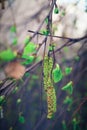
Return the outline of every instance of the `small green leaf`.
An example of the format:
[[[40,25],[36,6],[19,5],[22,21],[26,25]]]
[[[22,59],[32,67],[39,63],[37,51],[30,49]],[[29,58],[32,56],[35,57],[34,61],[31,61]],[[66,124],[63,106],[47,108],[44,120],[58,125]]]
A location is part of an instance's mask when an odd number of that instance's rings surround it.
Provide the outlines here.
[[[32,53],[36,51],[36,45],[34,43],[30,42],[29,43],[24,49],[23,55],[26,55]]]
[[[43,35],[48,36],[49,32],[49,30],[45,29],[43,30],[41,30],[41,32]]]
[[[10,29],[11,32],[16,32],[16,26],[12,26]]]
[[[35,57],[34,56],[30,56],[24,55],[21,57],[26,59],[26,61],[22,62],[23,65],[27,65],[32,63],[34,61]]]
[[[25,118],[24,117],[20,115],[19,118],[19,122],[23,124],[25,123]]]
[[[29,59],[29,55],[27,55],[23,54],[22,57],[23,58],[28,60]]]
[[[49,51],[53,51],[55,47],[55,45],[53,44],[49,46]]]
[[[57,7],[54,9],[54,13],[57,14],[59,13],[59,9]]]
[[[53,50],[52,46],[49,46],[49,51],[53,51]]]
[[[5,61],[9,61],[14,59],[16,56],[16,55],[11,49],[7,49],[7,50],[0,52],[0,59]]]
[[[72,123],[73,121],[73,125],[74,123],[76,126],[77,122],[76,118],[73,118]]]
[[[67,75],[71,73],[72,69],[72,67],[66,67],[65,70],[65,74]]]
[[[54,69],[53,70],[53,79],[55,83],[59,82],[63,77],[62,71],[61,70],[58,64],[56,64],[56,68]]]
[[[73,130],[77,130],[78,129],[77,125],[78,126],[79,121],[76,120],[76,118],[73,118],[72,122],[73,124]]]
[[[67,104],[72,104],[73,100],[73,99],[68,96],[64,99],[64,102],[62,103]]]
[[[17,104],[20,104],[21,103],[21,99],[19,97],[17,100]]]
[[[3,96],[0,96],[0,103],[2,103],[4,101],[5,97],[6,96],[1,95]]]
[[[16,86],[12,92],[13,94],[17,92],[18,92],[19,88]]]
[[[70,94],[72,94],[73,90],[72,83],[72,81],[71,81],[68,83],[63,87],[62,86],[62,90],[66,91]]]

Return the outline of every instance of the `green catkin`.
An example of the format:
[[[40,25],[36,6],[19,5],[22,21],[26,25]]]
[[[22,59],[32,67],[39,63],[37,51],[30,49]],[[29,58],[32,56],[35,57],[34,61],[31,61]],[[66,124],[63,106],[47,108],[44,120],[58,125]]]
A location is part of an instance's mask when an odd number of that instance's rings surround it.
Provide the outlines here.
[[[45,56],[44,59],[43,67],[44,79],[43,77],[44,83],[44,89],[46,93],[47,97],[48,112],[47,117],[48,118],[50,119],[50,117],[51,119],[54,113],[55,111],[56,113],[56,97],[55,90],[53,86],[52,75],[51,77],[52,73],[53,65],[53,61],[52,57]]]

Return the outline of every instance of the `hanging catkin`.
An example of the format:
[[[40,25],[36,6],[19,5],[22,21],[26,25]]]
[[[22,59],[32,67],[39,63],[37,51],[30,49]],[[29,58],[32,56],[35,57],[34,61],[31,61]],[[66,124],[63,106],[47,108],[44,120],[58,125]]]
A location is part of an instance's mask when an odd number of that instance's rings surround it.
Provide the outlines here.
[[[53,62],[53,61],[52,57],[45,56],[44,59],[43,67],[44,79],[43,78],[44,82],[44,89],[46,93],[47,97],[47,101],[48,109],[47,118],[52,118],[52,117],[54,113],[55,111],[56,113],[56,97],[55,90],[53,85],[52,76]]]

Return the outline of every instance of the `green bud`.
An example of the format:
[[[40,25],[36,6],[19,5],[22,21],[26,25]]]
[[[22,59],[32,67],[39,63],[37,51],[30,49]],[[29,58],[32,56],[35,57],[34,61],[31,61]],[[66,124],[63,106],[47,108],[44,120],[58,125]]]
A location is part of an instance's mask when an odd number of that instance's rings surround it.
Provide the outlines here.
[[[59,9],[57,7],[54,9],[54,13],[57,14],[59,13]]]

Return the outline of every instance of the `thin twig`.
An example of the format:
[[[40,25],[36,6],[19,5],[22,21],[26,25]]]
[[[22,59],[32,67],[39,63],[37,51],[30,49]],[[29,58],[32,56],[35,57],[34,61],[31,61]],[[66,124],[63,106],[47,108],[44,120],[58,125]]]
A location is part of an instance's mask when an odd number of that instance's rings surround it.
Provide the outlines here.
[[[65,37],[60,36],[50,35],[49,34],[46,36],[51,37],[63,39],[67,39],[72,41],[77,42],[80,40],[82,40],[86,38],[87,38],[87,35],[84,36],[79,38],[75,38]],[[34,33],[36,32],[32,30],[28,30],[28,32],[33,33]],[[43,36],[45,35],[39,32],[36,33]]]

